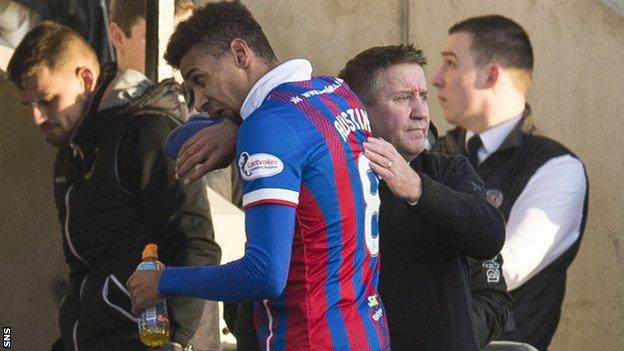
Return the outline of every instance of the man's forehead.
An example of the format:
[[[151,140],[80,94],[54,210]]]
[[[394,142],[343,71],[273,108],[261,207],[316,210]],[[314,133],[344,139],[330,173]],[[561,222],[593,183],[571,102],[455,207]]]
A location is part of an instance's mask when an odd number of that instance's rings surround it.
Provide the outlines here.
[[[203,49],[200,45],[194,45],[183,55],[180,61],[180,70],[184,76],[188,74],[191,70],[205,70],[207,65],[211,63],[210,57],[207,53],[207,50]]]
[[[20,94],[21,102],[26,104],[31,103],[40,99],[45,95],[48,94],[53,87],[54,83],[57,79],[46,65],[39,65],[23,76],[22,83],[23,88],[19,88]]]
[[[220,65],[223,61],[225,55],[216,56],[207,48],[201,44],[196,44],[187,51],[182,57],[180,61],[180,71],[185,80],[192,74],[203,73],[217,74],[219,70]]]
[[[413,63],[405,63],[391,66],[383,72],[382,80],[382,84],[391,90],[396,91],[408,91],[419,90],[426,88],[423,68],[419,64]]]

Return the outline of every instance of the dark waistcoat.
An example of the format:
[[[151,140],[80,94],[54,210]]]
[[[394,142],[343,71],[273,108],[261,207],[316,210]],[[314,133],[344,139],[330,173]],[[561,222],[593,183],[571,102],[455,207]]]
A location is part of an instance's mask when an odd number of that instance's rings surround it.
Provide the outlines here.
[[[511,315],[500,339],[526,342],[542,350],[547,348],[558,325],[565,291],[567,269],[574,259],[578,251],[585,226],[587,213],[588,190],[585,195],[585,201],[579,239],[558,258],[520,287],[511,292],[513,299]],[[501,212],[507,222],[512,207],[530,179],[540,167],[553,158],[565,155],[576,156],[558,142],[540,135],[532,122],[532,118],[526,114],[507,137],[499,149],[478,165],[477,171],[488,189],[488,198]],[[458,128],[451,131],[441,138],[434,148],[437,151],[450,154],[465,154],[465,131]]]

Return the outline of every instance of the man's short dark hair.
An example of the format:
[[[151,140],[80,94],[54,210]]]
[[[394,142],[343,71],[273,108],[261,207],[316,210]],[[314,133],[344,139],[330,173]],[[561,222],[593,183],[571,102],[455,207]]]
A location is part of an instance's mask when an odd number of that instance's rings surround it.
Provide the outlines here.
[[[508,68],[524,70],[529,73],[533,72],[534,59],[532,46],[528,35],[520,25],[511,19],[498,15],[489,15],[470,18],[455,24],[448,31],[449,34],[460,33],[467,33],[472,35],[473,41],[471,47],[472,51],[476,54],[477,65],[484,65],[496,61]]]
[[[110,5],[110,22],[116,23],[122,30],[126,37],[131,37],[131,28],[141,19],[146,20],[146,0],[111,0]],[[194,0],[175,0],[175,16],[194,9]]]
[[[406,45],[403,44],[399,45],[394,45],[373,47],[362,52],[347,62],[346,66],[338,74],[362,100],[367,105],[373,105],[376,101],[375,97],[380,87],[380,83],[378,78],[381,71],[399,64],[417,64],[423,67],[427,62],[422,50],[415,48],[412,44]]]
[[[179,68],[181,59],[195,44],[202,44],[210,54],[218,58],[222,56],[229,48],[232,41],[237,38],[243,39],[255,54],[268,63],[275,61],[276,57],[261,27],[246,7],[239,2],[220,1],[222,2],[208,3],[195,11],[189,19],[180,23],[170,39],[165,55],[167,62],[174,67]]]
[[[68,27],[51,21],[45,21],[30,30],[20,43],[12,56],[7,69],[10,80],[14,82],[19,88],[23,88],[23,80],[37,68],[41,66],[46,66],[51,71],[55,69],[58,65],[66,61],[73,54],[70,48],[74,48],[79,51],[82,56],[93,60],[97,65],[97,57],[94,51],[81,35]]]

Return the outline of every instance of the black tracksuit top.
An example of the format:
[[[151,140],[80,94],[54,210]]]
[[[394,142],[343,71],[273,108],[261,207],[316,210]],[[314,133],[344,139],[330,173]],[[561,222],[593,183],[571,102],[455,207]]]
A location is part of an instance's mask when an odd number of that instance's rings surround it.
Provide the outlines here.
[[[391,341],[393,350],[469,351],[478,349],[474,332],[471,324],[469,278],[467,257],[485,259],[495,257],[502,248],[505,238],[505,223],[499,211],[487,202],[482,182],[474,170],[463,156],[450,156],[425,151],[409,164],[422,178],[422,196],[418,203],[413,206],[393,194],[384,182],[380,185],[381,206],[380,211],[380,244],[381,260],[380,293],[386,308]]]

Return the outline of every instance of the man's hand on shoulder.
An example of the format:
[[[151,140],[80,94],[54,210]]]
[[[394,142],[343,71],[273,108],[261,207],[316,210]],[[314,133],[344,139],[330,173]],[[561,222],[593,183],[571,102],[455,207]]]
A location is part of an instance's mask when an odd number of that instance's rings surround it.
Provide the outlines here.
[[[369,159],[371,168],[375,172],[386,182],[391,190],[396,196],[404,199],[413,204],[419,201],[422,194],[422,184],[420,176],[410,167],[408,162],[402,157],[391,143],[379,138],[370,137],[364,144],[365,156]]]
[[[182,180],[185,184],[189,184],[194,181],[198,180],[209,172],[216,169],[227,167],[233,160],[235,156],[238,131],[240,127],[228,118],[224,118],[222,122],[211,127],[205,128],[189,139],[181,148],[178,156],[176,168],[176,178]]]

